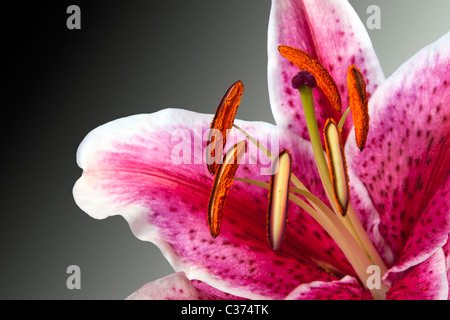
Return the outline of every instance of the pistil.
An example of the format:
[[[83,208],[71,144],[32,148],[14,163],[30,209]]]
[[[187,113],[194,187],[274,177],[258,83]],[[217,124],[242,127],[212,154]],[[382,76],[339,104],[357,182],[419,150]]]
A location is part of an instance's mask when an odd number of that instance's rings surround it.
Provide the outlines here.
[[[339,202],[338,197],[334,196],[336,189],[333,188],[332,181],[328,165],[325,159],[319,134],[319,131],[315,111],[312,89],[305,85],[297,87],[301,97],[301,99],[304,110],[306,122],[315,159],[320,177],[327,197],[335,213],[363,250],[371,262],[379,266],[383,275],[388,270],[366,233],[355,213],[350,203],[348,203],[348,207],[346,211],[347,215],[343,215],[340,209],[341,204]],[[342,170],[335,170],[345,172],[345,163],[341,162]],[[294,88],[299,83],[293,83]],[[348,194],[348,184],[345,188]],[[342,181],[340,187],[342,190]],[[342,146],[335,146],[337,148]]]
[[[306,83],[302,86],[298,83],[293,83],[293,87],[298,87],[305,113],[305,118],[319,173],[326,194],[334,211],[338,213],[337,205],[332,196],[333,192],[326,164],[319,135],[312,93],[312,89],[307,86]],[[369,116],[368,113],[368,102],[364,78],[362,74],[355,65],[348,68],[348,76],[347,80],[350,98],[350,108],[355,126],[356,138],[358,146],[362,151],[367,137]],[[279,46],[280,53],[299,68],[301,73],[305,70],[309,71],[315,77],[320,88],[335,108],[340,112],[340,99],[336,84],[325,68],[318,61],[305,52],[295,48],[284,46]],[[365,232],[350,203],[347,210],[348,214],[344,216],[338,215],[341,220],[359,243],[373,262],[378,265],[383,273],[388,270]],[[338,125],[339,129],[343,127],[345,119],[341,119]],[[348,114],[348,108],[345,115],[345,118]]]
[[[314,154],[315,160],[322,183],[326,194],[335,212],[338,212],[337,204],[333,201],[333,190],[327,162],[325,158],[319,131],[318,124],[315,112],[313,93],[313,88],[301,83],[295,76],[291,85],[298,90],[300,94],[303,108],[308,131]]]

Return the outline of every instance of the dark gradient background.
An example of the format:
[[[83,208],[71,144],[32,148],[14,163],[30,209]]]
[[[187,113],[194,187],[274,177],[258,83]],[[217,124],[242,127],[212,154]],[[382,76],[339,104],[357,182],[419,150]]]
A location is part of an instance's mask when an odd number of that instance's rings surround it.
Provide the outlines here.
[[[273,121],[268,102],[266,71],[266,39],[270,0],[229,0],[153,1],[45,1],[2,5],[2,50],[7,56],[3,62],[2,144],[1,168],[2,172],[0,244],[0,299],[122,299],[147,282],[172,273],[172,269],[155,246],[135,239],[125,221],[120,217],[97,221],[81,211],[73,201],[72,188],[81,173],[75,161],[77,147],[87,133],[99,125],[117,118],[138,113],[148,113],[170,106],[211,113],[230,84],[239,79],[245,83],[245,95],[237,116],[242,119]],[[370,0],[362,1],[352,0],[353,4],[363,21],[367,20],[366,8],[373,3],[381,7],[381,30],[368,30],[386,75],[390,75],[400,64],[424,46],[437,39],[449,30],[450,1]],[[67,30],[66,25],[66,9],[72,3],[81,7],[81,30]],[[68,290],[66,286],[66,268],[73,264],[81,267],[81,290]]]

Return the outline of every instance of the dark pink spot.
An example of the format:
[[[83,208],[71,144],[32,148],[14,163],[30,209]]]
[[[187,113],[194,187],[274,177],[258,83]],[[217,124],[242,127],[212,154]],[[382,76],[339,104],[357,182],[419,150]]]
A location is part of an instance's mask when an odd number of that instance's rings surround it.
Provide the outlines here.
[[[286,88],[285,90],[286,94],[291,95],[292,93],[292,92],[291,88],[287,87]]]

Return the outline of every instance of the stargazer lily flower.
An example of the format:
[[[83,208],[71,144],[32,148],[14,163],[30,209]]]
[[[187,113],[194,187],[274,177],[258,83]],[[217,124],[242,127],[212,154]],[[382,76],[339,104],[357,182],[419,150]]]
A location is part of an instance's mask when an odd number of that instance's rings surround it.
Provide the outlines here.
[[[88,134],[79,147],[76,160],[83,171],[73,190],[76,203],[93,218],[101,219],[114,215],[123,215],[137,238],[156,243],[177,273],[143,286],[128,298],[138,299],[449,299],[450,160],[450,32],[418,52],[386,80],[365,30],[357,15],[346,1],[273,0],[269,24],[268,51],[268,76],[271,107],[277,126],[268,123],[233,120],[243,92],[242,82],[237,82],[227,90],[214,116],[177,109],[167,109],[151,114],[132,116],[107,123]],[[263,172],[265,159],[270,159],[269,174]]]

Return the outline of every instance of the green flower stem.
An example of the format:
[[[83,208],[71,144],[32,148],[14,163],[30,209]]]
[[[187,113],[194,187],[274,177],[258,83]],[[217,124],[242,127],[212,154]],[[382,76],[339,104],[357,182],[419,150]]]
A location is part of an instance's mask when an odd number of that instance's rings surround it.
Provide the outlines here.
[[[359,236],[348,218],[342,217],[335,202],[333,189],[327,161],[324,153],[316,116],[313,95],[313,89],[303,85],[298,88],[301,98],[310,139],[313,149],[315,160],[326,195],[333,210],[347,228],[358,242],[364,250],[364,245],[362,244]]]
[[[333,192],[330,175],[327,162],[324,153],[320,136],[315,110],[313,96],[313,89],[303,85],[298,88],[300,94],[305,116],[308,131],[312,145],[315,159],[319,174],[327,196],[334,212],[339,213],[338,209],[334,201]]]

